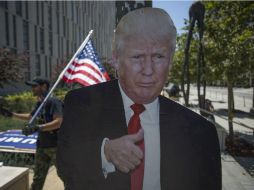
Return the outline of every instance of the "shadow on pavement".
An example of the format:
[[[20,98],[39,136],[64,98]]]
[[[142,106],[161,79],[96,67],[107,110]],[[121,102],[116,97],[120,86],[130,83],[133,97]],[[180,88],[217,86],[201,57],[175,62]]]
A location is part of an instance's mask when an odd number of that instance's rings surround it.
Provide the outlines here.
[[[233,156],[236,161],[249,173],[253,178],[254,176],[254,158],[252,157],[247,157]]]
[[[250,118],[251,116],[252,115],[248,112],[247,112],[240,110],[235,109],[234,113],[234,117],[239,118]],[[223,109],[224,108],[220,109],[215,109],[215,113],[219,115],[226,116],[228,116],[228,109]]]
[[[209,100],[213,103],[228,103],[225,101],[219,100],[219,101],[207,99],[208,100]],[[193,99],[193,101],[197,101],[198,103],[198,99]]]

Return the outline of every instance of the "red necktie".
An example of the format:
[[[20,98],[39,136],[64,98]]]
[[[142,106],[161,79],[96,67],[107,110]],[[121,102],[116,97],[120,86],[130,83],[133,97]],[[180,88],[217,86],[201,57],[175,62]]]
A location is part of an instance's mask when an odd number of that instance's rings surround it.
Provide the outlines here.
[[[145,110],[145,107],[141,104],[136,104],[136,103],[130,106],[131,108],[134,112],[133,116],[130,119],[128,126],[128,134],[134,134],[136,133],[140,130],[141,126],[139,115]],[[131,190],[142,190],[143,183],[144,169],[144,160],[143,158],[139,166],[136,167],[131,173]],[[141,142],[136,143],[141,149],[143,152],[143,156],[144,154],[144,140],[139,141]]]

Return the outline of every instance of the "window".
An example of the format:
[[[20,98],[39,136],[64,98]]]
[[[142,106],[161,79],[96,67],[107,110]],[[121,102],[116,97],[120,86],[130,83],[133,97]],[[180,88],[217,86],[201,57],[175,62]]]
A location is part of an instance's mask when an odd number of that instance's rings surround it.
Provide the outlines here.
[[[22,1],[16,1],[16,14],[20,16],[22,16]]]
[[[64,38],[66,35],[66,18],[67,17],[63,16],[63,32]]]
[[[69,36],[69,26],[68,28],[69,24],[70,21],[67,19],[66,22],[67,20],[66,24],[67,28],[66,26],[66,37],[68,40]]]
[[[8,1],[0,1],[0,7],[5,8],[3,9],[8,9],[7,2]]]
[[[66,44],[67,52],[67,57],[70,53],[69,48],[69,40],[66,40]]]
[[[64,46],[63,48],[64,45],[63,40],[63,36],[61,39],[61,56],[62,54],[61,58],[63,59],[64,51]]]
[[[50,4],[48,7],[48,26],[49,30],[52,30],[52,7]]]
[[[42,22],[42,26],[44,26],[44,2],[41,2],[41,12]]]
[[[52,32],[49,32],[49,47],[50,55],[53,55],[53,44],[52,46],[53,41],[51,40],[53,40],[53,36]]]
[[[56,1],[56,8],[58,12],[59,10],[59,1]]]
[[[48,63],[47,56],[45,56],[45,76],[48,77]]]
[[[52,66],[51,57],[49,57],[49,76],[53,75],[52,74]]]
[[[16,31],[16,18],[13,14],[13,35],[14,45],[16,48],[17,44]]]
[[[64,9],[65,11],[64,5],[65,1],[61,1],[62,5],[62,12],[64,15]]]
[[[77,6],[76,9],[76,23],[79,24],[79,10]]]
[[[59,35],[60,26],[60,22],[59,15],[60,17],[58,10],[56,14],[57,18],[56,17],[57,21],[56,20],[57,24],[57,34]]]
[[[38,43],[37,42],[38,40],[37,35],[38,37],[37,32],[37,27],[35,24],[34,29],[34,34],[35,48],[35,52],[38,52]]]
[[[41,53],[44,53],[45,48],[44,47],[44,29],[40,28],[40,49]]]
[[[71,1],[71,10],[72,16],[72,20],[74,20],[74,3],[75,2]]]
[[[61,47],[60,42],[60,36],[58,36],[58,48],[57,46],[58,50],[58,57],[61,57],[61,55],[60,52],[61,54],[60,47]]]
[[[5,35],[6,39],[6,45],[7,45],[11,44],[9,42],[9,23],[8,14],[9,13],[5,12],[5,25],[6,37]]]
[[[27,21],[23,21],[23,45],[26,50],[29,50],[29,25]]]
[[[36,76],[40,76],[41,74],[40,58],[40,55],[38,54],[36,55],[35,66],[35,70]]]
[[[24,1],[25,5],[25,14],[27,21],[29,16],[28,7],[28,1]]]
[[[37,24],[41,23],[40,22],[39,15],[39,1],[37,1],[36,4],[36,10]]]

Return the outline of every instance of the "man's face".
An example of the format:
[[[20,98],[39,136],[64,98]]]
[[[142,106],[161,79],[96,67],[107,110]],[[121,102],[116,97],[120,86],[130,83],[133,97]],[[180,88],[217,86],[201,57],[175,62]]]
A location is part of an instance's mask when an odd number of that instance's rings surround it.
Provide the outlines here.
[[[39,85],[35,85],[33,86],[32,87],[32,91],[34,96],[40,96],[41,95],[43,91],[41,86]]]
[[[161,40],[156,42],[152,41],[143,40],[139,38],[134,40],[126,40],[122,48],[115,57],[116,59],[116,68],[118,72],[119,80],[120,84],[127,96],[131,99],[136,103],[147,104],[152,102],[160,93],[163,87],[167,77],[170,66],[171,56],[172,58],[173,54],[170,50],[170,46],[168,40]]]

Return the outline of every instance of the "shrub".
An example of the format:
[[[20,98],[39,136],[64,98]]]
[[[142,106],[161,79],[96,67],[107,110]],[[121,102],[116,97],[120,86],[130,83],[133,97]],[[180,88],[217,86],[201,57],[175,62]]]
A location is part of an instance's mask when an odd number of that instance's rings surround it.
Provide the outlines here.
[[[13,95],[9,95],[4,98],[6,103],[6,106],[12,111],[22,113],[30,113],[33,108],[36,102],[36,96],[35,98],[32,94],[32,92],[24,92],[22,93]]]
[[[30,113],[33,109],[36,103],[36,98],[37,97],[33,96],[32,92],[25,92],[21,93],[13,95],[9,95],[5,97],[4,98],[5,102],[5,106],[9,109],[14,112],[23,113]],[[65,96],[68,91],[68,89],[57,89],[54,91],[54,95],[62,101],[64,100]]]

